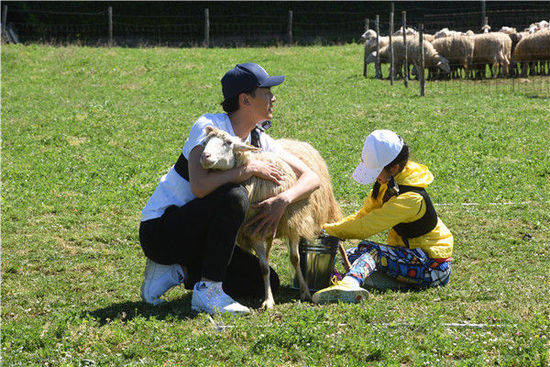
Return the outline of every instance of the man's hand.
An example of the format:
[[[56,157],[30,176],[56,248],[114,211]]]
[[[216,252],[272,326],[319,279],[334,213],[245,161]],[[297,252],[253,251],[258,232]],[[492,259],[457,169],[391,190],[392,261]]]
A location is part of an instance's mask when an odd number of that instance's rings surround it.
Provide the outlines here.
[[[281,169],[274,164],[269,162],[258,160],[251,159],[247,164],[241,167],[241,172],[238,179],[239,181],[238,183],[245,181],[251,177],[251,176],[255,176],[263,179],[271,181],[279,185],[282,183],[283,173]]]
[[[252,208],[258,209],[258,213],[246,223],[245,228],[248,231],[253,229],[250,237],[263,240],[268,237],[273,238],[275,237],[278,224],[286,208],[290,203],[284,196],[280,195],[266,199],[261,202],[252,205]]]

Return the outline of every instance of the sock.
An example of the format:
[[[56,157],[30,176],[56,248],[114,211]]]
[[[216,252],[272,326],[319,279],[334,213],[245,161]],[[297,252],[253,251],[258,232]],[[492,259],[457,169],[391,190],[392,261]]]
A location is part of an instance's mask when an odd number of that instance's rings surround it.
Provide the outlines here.
[[[355,283],[359,286],[363,285],[362,284],[362,280],[359,278],[353,275],[346,275],[342,280],[343,283],[350,284],[350,285]]]
[[[364,253],[353,263],[351,268],[344,279],[348,277],[352,277],[356,279],[361,286],[365,280],[376,268],[376,263],[374,257],[369,253]]]

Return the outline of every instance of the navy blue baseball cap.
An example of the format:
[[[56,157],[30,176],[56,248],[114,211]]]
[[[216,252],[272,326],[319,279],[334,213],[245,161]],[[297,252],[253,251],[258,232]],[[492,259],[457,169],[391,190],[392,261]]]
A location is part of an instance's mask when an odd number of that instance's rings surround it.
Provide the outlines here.
[[[238,64],[232,69],[227,72],[221,80],[223,96],[226,100],[239,94],[253,89],[259,87],[272,87],[283,83],[285,76],[269,76],[267,72],[262,67],[255,63],[244,63],[242,64]]]

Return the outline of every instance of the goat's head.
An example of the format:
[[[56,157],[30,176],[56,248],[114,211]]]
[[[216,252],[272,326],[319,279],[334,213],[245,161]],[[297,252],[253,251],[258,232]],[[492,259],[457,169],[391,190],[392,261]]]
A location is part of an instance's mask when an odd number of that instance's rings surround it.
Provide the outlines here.
[[[201,166],[206,169],[228,170],[234,167],[236,163],[236,152],[251,151],[259,150],[259,149],[243,142],[238,137],[230,135],[226,132],[211,126],[207,126],[206,129],[207,135],[203,143],[204,148],[200,160]]]

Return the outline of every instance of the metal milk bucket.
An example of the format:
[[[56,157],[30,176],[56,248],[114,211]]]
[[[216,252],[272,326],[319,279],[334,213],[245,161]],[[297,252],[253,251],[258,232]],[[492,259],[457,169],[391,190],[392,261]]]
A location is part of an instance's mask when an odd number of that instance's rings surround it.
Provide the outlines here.
[[[340,242],[337,238],[329,236],[323,236],[311,243],[303,238],[301,238],[299,245],[300,267],[310,291],[316,291],[329,286],[335,264],[336,253]],[[295,275],[292,288],[299,289],[299,285],[297,277]]]

